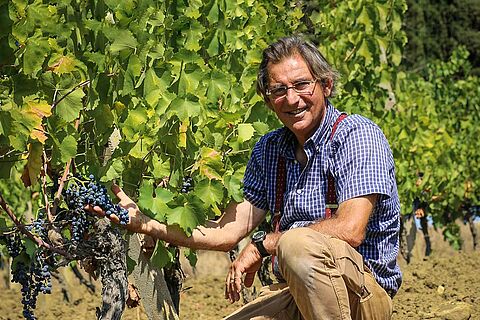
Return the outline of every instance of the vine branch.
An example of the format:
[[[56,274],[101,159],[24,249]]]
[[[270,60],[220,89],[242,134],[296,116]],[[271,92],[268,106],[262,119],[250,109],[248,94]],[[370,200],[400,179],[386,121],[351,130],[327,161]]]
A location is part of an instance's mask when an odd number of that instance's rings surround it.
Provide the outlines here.
[[[74,258],[67,252],[56,247],[52,246],[30,232],[25,227],[18,219],[10,208],[1,194],[0,195],[0,205],[14,223],[20,232],[24,234],[33,241],[39,246],[43,247],[51,251],[59,254],[70,260],[74,260]]]
[[[86,80],[78,84],[74,87],[68,92],[64,95],[57,101],[54,101],[52,105],[52,109],[53,109],[62,101],[69,95],[75,91],[75,90],[79,88],[87,85],[90,84],[90,80]]]
[[[53,202],[53,207],[51,211],[52,216],[55,216],[58,205],[60,201],[60,197],[70,169],[73,160],[71,157],[67,162],[65,169],[59,183],[58,189],[55,195]],[[76,121],[74,126],[77,131],[79,126],[80,120],[80,116]]]

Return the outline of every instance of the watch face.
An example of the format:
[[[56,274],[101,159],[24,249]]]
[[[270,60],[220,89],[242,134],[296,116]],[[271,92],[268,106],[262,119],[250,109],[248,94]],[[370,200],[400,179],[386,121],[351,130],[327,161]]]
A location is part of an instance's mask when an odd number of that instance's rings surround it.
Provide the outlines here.
[[[258,231],[254,233],[252,237],[252,240],[256,242],[258,241],[262,241],[264,240],[266,236],[266,232],[264,231]]]

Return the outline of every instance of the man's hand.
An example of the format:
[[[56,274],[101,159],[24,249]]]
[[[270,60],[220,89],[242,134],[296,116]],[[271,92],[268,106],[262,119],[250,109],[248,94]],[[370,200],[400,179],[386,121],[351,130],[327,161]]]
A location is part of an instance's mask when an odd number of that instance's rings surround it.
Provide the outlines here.
[[[145,223],[147,218],[139,209],[135,202],[129,198],[119,186],[113,183],[111,190],[119,200],[119,205],[128,210],[130,220],[126,227],[129,231],[135,232],[139,232],[144,233],[145,229]],[[98,206],[91,207],[93,206],[87,205],[86,209],[98,215],[98,216],[105,217],[105,212]],[[114,213],[108,217],[111,221],[118,224],[120,219]]]
[[[262,258],[256,247],[250,242],[241,252],[234,262],[231,263],[230,269],[227,275],[225,286],[225,298],[229,300],[232,304],[240,299],[240,294],[242,283],[242,278],[243,274],[246,274],[244,280],[244,286],[249,287],[253,284],[256,272],[259,270],[262,262]]]

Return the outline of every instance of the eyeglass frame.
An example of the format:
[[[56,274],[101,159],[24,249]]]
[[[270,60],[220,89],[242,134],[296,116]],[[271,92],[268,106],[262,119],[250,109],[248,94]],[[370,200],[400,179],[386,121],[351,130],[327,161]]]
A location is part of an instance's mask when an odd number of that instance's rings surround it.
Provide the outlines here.
[[[308,80],[302,80],[298,81],[291,86],[284,86],[286,85],[279,86],[273,89],[277,89],[284,88],[285,90],[285,94],[278,96],[273,95],[273,94],[269,88],[266,89],[265,95],[270,98],[271,97],[277,99],[285,97],[287,94],[289,89],[293,89],[297,94],[306,94],[311,95],[314,93],[316,82],[321,79],[315,78],[316,79]],[[309,84],[308,83],[309,87],[313,82],[314,85],[311,91],[312,92],[304,92],[300,91],[299,93],[295,87],[296,85],[302,82],[308,82]]]

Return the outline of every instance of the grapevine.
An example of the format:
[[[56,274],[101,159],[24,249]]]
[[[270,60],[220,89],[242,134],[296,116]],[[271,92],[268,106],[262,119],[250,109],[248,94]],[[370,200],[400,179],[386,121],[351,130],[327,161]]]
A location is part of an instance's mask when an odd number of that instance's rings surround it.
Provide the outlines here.
[[[34,313],[37,299],[39,293],[47,294],[51,293],[52,287],[50,272],[72,261],[87,261],[95,266],[97,276],[101,276],[103,287],[103,305],[97,315],[99,319],[120,319],[124,308],[127,283],[126,274],[126,256],[125,243],[119,230],[91,213],[85,209],[88,205],[101,207],[109,215],[114,214],[118,216],[122,224],[127,224],[129,220],[128,211],[111,201],[106,188],[91,175],[87,179],[78,174],[68,179],[68,188],[63,192],[64,196],[63,201],[53,222],[48,221],[47,216],[41,210],[36,219],[29,224],[23,225],[17,221],[18,225],[11,230],[3,233],[1,239],[6,245],[9,256],[14,259],[11,267],[12,281],[21,284],[23,311],[24,318],[30,320],[37,319]],[[60,244],[68,255],[50,252],[45,246],[39,246],[33,255],[28,255],[24,242],[28,236],[37,238],[42,243],[52,246]],[[55,245],[49,235],[49,230],[55,230],[64,236],[57,240]],[[28,234],[14,232],[21,228]]]

